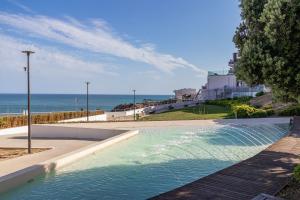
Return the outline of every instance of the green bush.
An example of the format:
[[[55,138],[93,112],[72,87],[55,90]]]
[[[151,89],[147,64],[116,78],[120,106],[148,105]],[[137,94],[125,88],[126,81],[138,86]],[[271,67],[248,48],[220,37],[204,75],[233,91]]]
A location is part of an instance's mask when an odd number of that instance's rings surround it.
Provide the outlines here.
[[[272,109],[273,108],[272,104],[268,104],[266,105],[265,105],[261,108],[265,110]]]
[[[232,99],[224,99],[214,100],[210,100],[206,101],[206,104],[212,105],[216,105],[228,107],[232,107],[231,108],[236,105],[245,104],[249,104],[249,102],[252,97],[245,96],[247,97],[236,97]]]
[[[246,104],[241,104],[243,105],[237,105],[233,107],[233,112],[236,114],[237,118],[249,118],[257,109],[253,107]]]
[[[267,112],[267,116],[271,116],[275,114],[275,111],[272,109],[266,109],[265,111]]]
[[[279,114],[281,116],[296,116],[294,115],[299,116],[300,114],[300,105],[294,105],[292,106],[291,106],[285,109],[280,111]]]
[[[256,93],[256,97],[257,97],[261,96],[265,94],[262,90],[261,92]]]
[[[299,182],[300,182],[300,164],[298,164],[294,169],[293,175],[295,179]]]
[[[267,111],[262,109],[256,109],[252,114],[251,112],[250,117],[255,118],[267,117],[268,115]]]
[[[169,110],[173,110],[175,108],[171,105],[169,105],[168,108]]]
[[[229,116],[231,117],[235,117],[236,113],[238,118],[252,118],[266,117],[270,116],[274,114],[274,110],[272,109],[272,105],[268,105],[262,109],[258,109],[254,107],[249,105],[249,102],[252,97],[235,97],[237,98],[230,99],[212,100],[206,101],[206,104],[213,105],[215,105],[227,107],[234,112]]]

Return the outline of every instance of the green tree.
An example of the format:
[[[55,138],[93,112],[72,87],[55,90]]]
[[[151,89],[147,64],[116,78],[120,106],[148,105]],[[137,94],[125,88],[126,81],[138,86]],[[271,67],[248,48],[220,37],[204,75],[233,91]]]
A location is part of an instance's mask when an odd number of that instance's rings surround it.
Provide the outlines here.
[[[284,99],[292,99],[300,101],[300,13],[300,0],[241,0],[240,5],[242,11],[241,14],[242,21],[237,29],[233,39],[240,54],[240,58],[237,64],[236,73],[238,77],[250,85],[259,84],[265,84],[271,87],[275,95]]]

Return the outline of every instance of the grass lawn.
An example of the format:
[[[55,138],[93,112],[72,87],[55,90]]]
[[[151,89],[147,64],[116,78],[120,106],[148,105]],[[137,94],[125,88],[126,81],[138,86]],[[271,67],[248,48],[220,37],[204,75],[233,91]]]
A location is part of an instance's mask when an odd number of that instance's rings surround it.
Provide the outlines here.
[[[213,105],[198,105],[200,106],[193,107],[189,107],[181,109],[168,111],[163,113],[149,115],[140,119],[142,121],[154,121],[173,120],[189,120],[210,119],[216,119],[229,118],[231,111],[229,108],[221,106]]]

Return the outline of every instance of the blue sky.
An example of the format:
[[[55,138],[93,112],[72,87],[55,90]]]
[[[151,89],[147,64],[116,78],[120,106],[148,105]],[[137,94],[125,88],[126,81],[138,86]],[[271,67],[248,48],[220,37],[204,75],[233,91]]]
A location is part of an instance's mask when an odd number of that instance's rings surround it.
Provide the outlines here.
[[[235,29],[240,20],[239,0],[122,0],[74,0],[63,3],[59,0],[25,0],[1,0],[0,5],[0,58],[0,93],[26,93],[25,83],[26,78],[23,68],[25,64],[25,56],[19,52],[24,49],[31,49],[37,52],[31,57],[32,87],[32,93],[82,93],[84,89],[84,82],[87,80],[91,82],[91,92],[101,94],[128,94],[134,88],[141,94],[171,94],[174,89],[189,87],[199,89],[206,81],[206,72],[227,69],[227,63],[235,49],[232,39]]]

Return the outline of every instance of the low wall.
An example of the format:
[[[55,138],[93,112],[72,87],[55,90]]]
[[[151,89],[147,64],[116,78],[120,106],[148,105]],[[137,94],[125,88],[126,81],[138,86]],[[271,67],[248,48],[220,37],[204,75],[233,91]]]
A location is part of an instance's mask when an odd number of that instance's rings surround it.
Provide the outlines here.
[[[102,115],[97,115],[89,116],[89,121],[107,121],[107,115],[105,114],[100,114]],[[76,118],[64,120],[58,121],[61,122],[83,122],[87,121],[87,117],[79,117],[81,118]]]
[[[104,140],[108,138],[113,137],[122,133],[124,133],[124,130],[101,129],[89,128],[79,128],[69,127],[57,126],[37,125],[33,125],[32,128],[32,137],[41,138],[60,138],[64,139],[68,138],[73,139],[87,139]]]
[[[168,104],[164,104],[152,106],[147,107],[143,108],[136,109],[135,112],[137,114],[147,114],[153,112],[158,113],[168,111],[170,106],[174,107],[174,109],[180,109],[185,107],[186,106],[190,107],[195,105],[200,102],[198,101],[188,101],[184,102],[181,102]],[[108,120],[113,118],[117,118],[129,116],[133,116],[134,114],[134,110],[128,110],[126,111],[109,112],[105,112],[106,115]]]
[[[182,102],[167,104],[158,105],[145,108],[144,111],[146,113],[154,112],[157,113],[164,112],[169,110],[169,106],[175,107],[173,108],[176,109],[180,109],[185,107],[186,106],[190,107],[192,106],[196,106],[197,103],[199,103],[199,101],[185,101],[187,102]]]
[[[134,114],[134,110],[128,110],[126,111],[109,112],[105,112],[105,113],[107,116],[107,118],[114,118],[118,117],[133,116]],[[144,112],[145,108],[138,108],[140,109],[136,109],[135,112],[136,114],[140,114]]]
[[[5,135],[11,135],[16,134],[27,133],[27,129],[28,130],[27,126],[20,126],[22,127],[18,127],[10,128],[0,129],[0,136]]]

